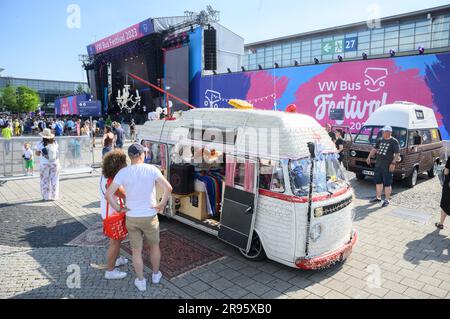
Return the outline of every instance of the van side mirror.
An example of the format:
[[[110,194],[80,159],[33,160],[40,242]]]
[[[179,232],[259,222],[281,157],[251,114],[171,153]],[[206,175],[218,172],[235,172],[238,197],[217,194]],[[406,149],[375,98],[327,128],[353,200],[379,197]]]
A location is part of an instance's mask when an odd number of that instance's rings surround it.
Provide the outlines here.
[[[414,136],[413,142],[414,146],[419,145],[423,144],[422,143],[422,138],[419,136]]]

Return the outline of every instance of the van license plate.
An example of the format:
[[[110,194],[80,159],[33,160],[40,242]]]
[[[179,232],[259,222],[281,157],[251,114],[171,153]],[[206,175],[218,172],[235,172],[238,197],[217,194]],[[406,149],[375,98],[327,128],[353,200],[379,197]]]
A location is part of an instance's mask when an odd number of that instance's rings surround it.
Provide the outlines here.
[[[362,174],[368,176],[373,176],[375,175],[374,171],[370,171],[364,170],[363,169]]]

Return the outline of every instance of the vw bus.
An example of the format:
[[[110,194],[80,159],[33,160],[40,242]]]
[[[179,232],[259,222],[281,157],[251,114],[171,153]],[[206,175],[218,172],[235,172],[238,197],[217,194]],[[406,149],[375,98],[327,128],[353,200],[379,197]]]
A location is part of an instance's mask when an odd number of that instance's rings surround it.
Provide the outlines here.
[[[185,112],[177,119],[147,122],[140,132],[140,142],[145,146],[147,162],[158,166],[171,183],[174,190],[168,205],[163,215],[210,234],[237,248],[245,258],[255,261],[267,258],[291,267],[306,269],[319,269],[344,260],[348,257],[357,239],[357,234],[352,227],[352,205],[354,193],[338,161],[335,147],[327,133],[313,118],[304,115],[260,110],[206,109],[196,109]],[[162,192],[157,188],[157,199],[161,198]]]
[[[407,186],[413,188],[417,183],[418,176],[426,171],[431,179],[437,174],[438,166],[444,158],[445,151],[437,121],[433,109],[408,102],[397,102],[393,104],[383,106],[376,110],[369,118],[349,147],[348,160],[348,170],[356,173],[356,177],[361,180],[368,176],[374,176],[374,168],[376,157],[369,165],[365,162],[371,150],[382,137],[382,128],[387,125],[393,127],[393,137],[399,141],[401,158],[394,172],[394,178],[397,180],[404,180]]]

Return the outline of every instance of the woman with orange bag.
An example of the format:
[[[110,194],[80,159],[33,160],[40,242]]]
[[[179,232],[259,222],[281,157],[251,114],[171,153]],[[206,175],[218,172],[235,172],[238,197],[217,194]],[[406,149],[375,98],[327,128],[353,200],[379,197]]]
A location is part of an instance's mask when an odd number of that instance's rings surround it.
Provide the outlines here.
[[[105,195],[107,189],[118,172],[123,168],[127,166],[127,158],[125,153],[122,150],[118,149],[108,153],[103,159],[102,170],[102,176],[100,181],[101,197],[101,212],[103,221],[108,215],[112,215],[114,212],[110,205],[106,202]],[[105,274],[105,278],[111,280],[118,279],[122,279],[126,277],[127,273],[123,272],[116,268],[127,264],[128,260],[120,256],[120,249],[122,240],[118,240],[110,238],[110,243],[107,255],[108,263],[108,268]],[[115,194],[118,201],[126,198],[123,189],[119,189]]]

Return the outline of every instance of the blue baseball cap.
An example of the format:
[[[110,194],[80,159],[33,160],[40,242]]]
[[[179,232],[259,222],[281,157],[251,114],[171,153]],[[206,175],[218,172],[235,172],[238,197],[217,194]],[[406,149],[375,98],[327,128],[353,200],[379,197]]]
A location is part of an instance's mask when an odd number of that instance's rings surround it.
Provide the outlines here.
[[[129,157],[136,157],[144,153],[145,151],[143,146],[139,144],[135,143],[136,144],[132,144],[128,149],[128,153]]]

